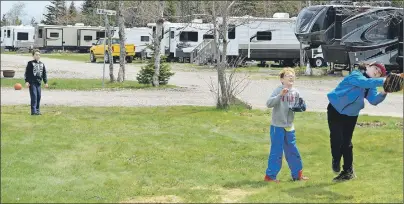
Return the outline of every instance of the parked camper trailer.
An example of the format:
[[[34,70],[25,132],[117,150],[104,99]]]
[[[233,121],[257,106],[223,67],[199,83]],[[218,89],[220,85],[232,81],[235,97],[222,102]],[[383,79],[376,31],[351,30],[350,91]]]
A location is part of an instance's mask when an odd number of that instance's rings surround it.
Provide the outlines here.
[[[84,26],[84,24],[69,25],[65,26],[59,25],[50,25],[38,24],[35,29],[35,47],[38,48],[48,50],[77,50],[83,52],[88,52],[90,47],[100,38],[105,38],[105,28],[103,27]],[[115,32],[118,28],[112,28]]]
[[[152,43],[152,29],[147,27],[134,27],[132,28],[127,28],[125,29],[126,43],[130,44],[134,44],[136,47],[136,52],[135,57],[142,57],[151,58],[152,54],[152,50],[147,46]],[[119,37],[117,34],[114,36]]]
[[[299,41],[312,47],[317,47],[321,46],[326,60],[335,64],[342,64],[351,69],[356,65],[363,61],[378,61],[384,64],[387,69],[396,69],[402,71],[402,51],[399,50],[400,40],[402,43],[402,27],[403,9],[392,7],[351,6],[341,5],[319,5],[304,8],[299,14],[295,33]]]
[[[198,19],[194,19],[191,23],[175,23],[165,22],[163,25],[163,37],[161,47],[161,52],[168,56],[168,60],[181,61],[179,62],[189,61],[191,53],[198,45],[202,43],[204,39],[213,39],[213,34],[209,35],[208,32],[213,30],[213,24],[207,24]],[[152,29],[155,34],[156,23],[149,23],[148,26]]]
[[[248,16],[240,17],[229,17],[227,37],[229,42],[227,49],[227,57],[230,59],[234,59],[240,57],[249,60],[261,61],[263,65],[267,61],[272,61],[279,62],[281,65],[292,66],[296,65],[299,61],[300,57],[300,43],[294,34],[296,18],[289,18],[289,14],[285,13],[275,13],[273,18],[260,18]],[[207,40],[193,51],[192,58],[194,62],[207,61],[199,56],[206,58],[207,53],[212,53],[213,46],[208,45],[214,42],[211,40]],[[306,54],[313,66],[324,66],[325,62],[322,57],[321,49],[316,49]],[[218,18],[218,23],[221,24],[221,18]]]
[[[33,46],[34,42],[34,34],[35,28],[31,26],[25,26],[22,25],[18,26],[7,26],[1,27],[1,46],[6,48],[4,49],[15,50],[16,50],[20,48],[30,48]]]

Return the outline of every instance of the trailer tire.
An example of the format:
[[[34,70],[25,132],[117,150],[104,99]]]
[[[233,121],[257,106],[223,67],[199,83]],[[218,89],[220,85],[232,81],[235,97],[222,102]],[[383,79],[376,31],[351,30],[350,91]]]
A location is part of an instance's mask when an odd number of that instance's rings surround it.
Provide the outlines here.
[[[325,65],[324,59],[320,57],[318,57],[315,59],[315,63],[314,63],[316,67],[321,67]]]
[[[128,63],[132,63],[133,59],[133,57],[131,56],[130,56],[126,57],[127,64]]]
[[[90,55],[90,62],[95,63],[96,61],[96,59],[93,52],[91,52]]]
[[[113,63],[117,63],[118,57],[113,57]]]

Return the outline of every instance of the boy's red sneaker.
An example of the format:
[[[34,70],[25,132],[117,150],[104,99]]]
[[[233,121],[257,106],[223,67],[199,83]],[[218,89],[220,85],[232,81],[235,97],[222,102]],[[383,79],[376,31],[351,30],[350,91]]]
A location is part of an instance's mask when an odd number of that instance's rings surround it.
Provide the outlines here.
[[[301,169],[298,173],[298,177],[293,179],[294,181],[303,180],[309,180],[309,178],[305,176],[303,176],[302,171]]]
[[[279,183],[280,181],[275,179],[275,180],[270,178],[268,175],[265,175],[264,181],[270,182],[274,182]]]

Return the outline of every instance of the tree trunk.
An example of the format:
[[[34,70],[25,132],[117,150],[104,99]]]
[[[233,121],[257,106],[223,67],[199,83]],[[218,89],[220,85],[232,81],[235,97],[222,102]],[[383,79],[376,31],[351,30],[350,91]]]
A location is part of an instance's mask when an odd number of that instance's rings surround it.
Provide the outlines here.
[[[154,65],[155,71],[152,78],[152,85],[156,87],[158,87],[159,86],[159,82],[160,66],[161,55],[160,50],[161,52],[161,48],[162,34],[163,36],[162,30],[164,21],[163,17],[164,11],[164,1],[161,1],[159,5],[160,17],[156,24],[156,33],[154,43],[155,41],[154,50],[154,58],[155,60]]]
[[[109,30],[108,28],[108,42],[109,64],[110,77],[110,81],[113,82],[115,81],[115,79],[113,71],[114,67],[113,64],[112,47],[112,41],[111,30],[109,26],[108,25]]]
[[[125,26],[124,17],[122,11],[124,9],[123,6],[123,1],[121,0],[119,0],[118,5],[118,21],[119,29],[120,49],[120,59],[119,57],[120,66],[117,79],[118,82],[123,82],[125,79],[125,64],[126,54],[125,39],[126,41],[125,34]]]
[[[228,38],[227,34],[228,30],[228,15],[232,6],[235,2],[236,1],[232,1],[227,7],[223,13],[222,14],[223,21],[222,22],[222,30],[221,30],[223,38],[223,44],[221,56],[222,56],[218,67],[217,66],[218,74],[218,78],[220,89],[221,94],[218,100],[218,108],[227,109],[228,107],[229,109],[231,96],[229,96],[229,93],[225,70],[227,66],[227,52]]]
[[[106,17],[107,37],[108,48],[108,52],[109,60],[108,58],[109,64],[109,68],[110,74],[109,72],[110,78],[110,82],[114,82],[115,80],[114,74],[113,71],[113,65],[112,48],[111,42],[112,40],[111,31],[109,23],[109,21],[108,17]]]
[[[228,91],[227,91],[225,71],[226,66],[227,62],[226,58],[227,50],[227,23],[227,13],[223,13],[222,16],[223,20],[222,25],[222,31],[223,40],[221,58],[219,65],[217,68],[218,72],[218,79],[220,87],[220,92],[221,92],[220,96],[219,103],[218,102],[219,108],[225,109],[229,107],[229,99],[227,95]]]

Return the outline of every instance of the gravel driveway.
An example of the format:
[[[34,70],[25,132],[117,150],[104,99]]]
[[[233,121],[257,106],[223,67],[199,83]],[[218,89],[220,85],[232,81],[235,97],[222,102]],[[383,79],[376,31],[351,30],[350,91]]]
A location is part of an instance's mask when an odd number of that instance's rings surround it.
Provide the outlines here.
[[[173,71],[177,73],[171,78],[170,83],[182,87],[177,89],[159,90],[136,90],[114,91],[73,91],[43,90],[43,104],[50,105],[91,106],[149,106],[172,105],[197,105],[210,106],[215,104],[212,92],[210,92],[208,84],[211,79],[215,80],[217,77],[215,72],[207,71],[184,71],[188,65],[178,64],[172,64]],[[44,56],[43,60],[46,66],[50,80],[53,78],[102,78],[102,63],[84,63],[80,62],[45,58]],[[307,101],[308,109],[312,111],[325,111],[328,103],[326,96],[327,92],[333,89],[341,79],[337,78],[328,80],[297,80],[296,85]],[[279,85],[279,80],[275,79],[269,80],[252,80],[250,84],[239,97],[250,104],[255,108],[265,108],[265,103],[274,88]],[[386,100],[381,104],[376,107],[367,103],[364,110],[362,110],[361,114],[403,117],[403,95],[399,94],[389,94]],[[16,70],[16,78],[22,78],[24,74],[25,65],[32,58],[24,56],[1,54],[1,70],[10,69]],[[1,88],[1,101],[2,105],[20,104],[29,104],[29,95],[27,91],[15,91],[9,88]],[[127,64],[126,73],[127,80],[135,80],[136,75],[140,69],[141,64]],[[114,68],[115,76],[117,76],[119,65],[115,63]],[[108,64],[106,67],[106,78],[108,81],[109,73]]]

